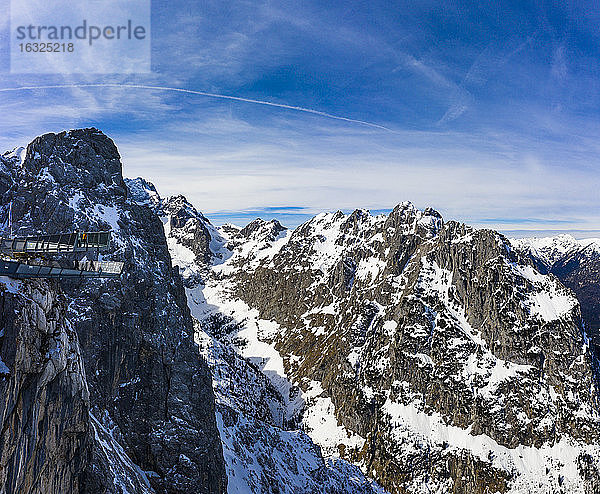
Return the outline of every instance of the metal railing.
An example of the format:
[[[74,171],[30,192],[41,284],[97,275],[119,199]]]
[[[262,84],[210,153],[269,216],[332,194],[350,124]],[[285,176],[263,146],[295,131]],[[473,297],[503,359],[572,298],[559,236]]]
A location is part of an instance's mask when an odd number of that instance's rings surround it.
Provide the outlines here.
[[[111,231],[103,232],[75,232],[47,235],[36,235],[12,238],[0,238],[0,253],[13,259],[0,259],[0,274],[16,278],[78,278],[82,277],[93,278],[118,278],[123,270],[123,262],[107,261],[68,261],[63,259],[60,263],[47,257],[47,255],[62,254],[73,254],[104,250],[110,246]]]
[[[123,262],[106,261],[102,262],[96,261],[87,261],[74,263],[73,267],[65,267],[61,266],[56,263],[50,264],[28,264],[18,261],[0,260],[0,276],[8,276],[14,278],[79,278],[83,277],[90,278],[118,278],[122,272],[123,266]]]
[[[86,252],[92,250],[103,250],[109,248],[111,232],[71,232],[51,235],[41,235],[11,238],[0,238],[0,252],[7,254],[34,254],[55,253]]]

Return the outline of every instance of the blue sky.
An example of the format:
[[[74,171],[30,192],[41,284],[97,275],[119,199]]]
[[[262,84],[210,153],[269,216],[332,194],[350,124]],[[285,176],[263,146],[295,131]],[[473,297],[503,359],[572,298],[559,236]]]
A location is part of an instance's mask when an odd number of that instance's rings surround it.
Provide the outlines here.
[[[142,176],[154,182],[162,195],[182,193],[216,223],[232,220],[240,224],[255,216],[276,217],[292,227],[318,211],[361,208],[384,211],[405,200],[438,209],[445,217],[502,230],[600,230],[599,194],[600,186],[600,8],[596,2],[357,2],[295,1],[196,2],[152,1],[152,74],[59,75],[13,74],[9,73],[8,16],[0,18],[0,149],[24,144],[40,133],[94,125],[113,137],[123,156],[125,176]],[[328,114],[379,125],[385,129],[284,108],[177,92],[125,87],[88,87],[2,92],[2,88],[62,84],[100,84],[104,83],[159,86],[188,89],[311,109]],[[9,2],[0,0],[7,13]]]

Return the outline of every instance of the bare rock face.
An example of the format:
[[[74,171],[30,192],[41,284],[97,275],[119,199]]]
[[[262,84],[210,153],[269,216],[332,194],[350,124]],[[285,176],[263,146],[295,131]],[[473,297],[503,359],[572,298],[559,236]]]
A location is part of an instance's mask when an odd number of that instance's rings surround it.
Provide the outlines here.
[[[33,176],[38,176],[44,169],[59,184],[64,186],[84,188],[100,193],[108,188],[112,193],[124,196],[127,192],[122,175],[122,168],[119,155],[114,142],[97,129],[79,129],[57,134],[46,134],[35,139],[27,148],[27,152],[22,167]]]
[[[44,281],[19,282],[0,277],[0,397],[0,491],[4,494],[35,494],[80,492],[85,484],[85,472],[90,460],[93,441],[88,420],[89,398],[82,358],[75,329],[66,319],[67,299]]]
[[[299,388],[292,386],[274,372],[265,371],[264,366],[269,357],[268,352],[255,358],[245,359],[231,341],[244,345],[244,337],[234,338],[245,329],[249,321],[239,321],[223,314],[218,306],[207,303],[203,291],[213,279],[215,269],[227,261],[233,250],[276,241],[287,230],[275,221],[255,220],[244,229],[226,225],[222,234],[181,195],[162,201],[162,218],[174,264],[178,264],[183,273],[199,273],[198,278],[187,277],[186,292],[192,314],[199,321],[195,324],[196,339],[212,371],[217,410],[217,421],[221,437],[228,476],[228,494],[371,494],[385,492],[356,466],[342,459],[324,457],[320,448],[300,427],[298,411],[302,404]],[[137,179],[127,183],[141,205],[153,202],[153,187]],[[251,251],[248,255],[263,255],[265,250]],[[193,235],[202,230],[209,237]]]
[[[388,215],[372,216],[364,210],[320,214],[291,233],[275,221],[256,220],[244,228],[216,228],[180,195],[163,202],[152,185],[142,179],[123,180],[119,155],[112,141],[94,128],[40,136],[25,151],[0,156],[0,223],[7,226],[9,202],[16,233],[59,232],[75,228],[113,230],[114,242],[104,259],[125,261],[123,279],[49,283],[0,280],[0,494],[28,492],[134,493],[383,493],[372,477],[390,493],[600,493],[600,405],[598,360],[590,349],[590,304],[585,304],[583,325],[580,304],[558,276],[576,292],[582,305],[597,279],[593,252],[581,250],[557,257],[550,251],[535,256],[495,232],[446,221],[433,209],[421,210],[402,202]]]
[[[120,157],[113,141],[94,128],[39,136],[28,148],[22,164],[13,159],[2,159],[0,183],[11,183],[11,188],[2,196],[0,216],[4,222],[8,217],[8,204],[11,200],[15,231],[24,233],[69,231],[75,227],[88,230],[112,230],[114,242],[104,258],[125,261],[124,273],[121,280],[97,280],[61,283],[70,303],[67,315],[78,333],[90,389],[91,425],[94,435],[94,453],[88,469],[88,492],[119,492],[128,487],[138,493],[149,487],[160,493],[219,493],[227,491],[221,444],[216,424],[214,397],[209,370],[193,340],[193,329],[181,277],[172,265],[161,221],[154,204],[139,204],[131,198],[121,173]]]
[[[212,254],[210,248],[211,235],[208,228],[209,222],[205,217],[189,204],[185,198],[181,195],[172,197],[162,203],[162,215],[169,217],[169,231],[177,234],[177,238],[180,244],[190,249],[196,257],[199,264],[207,263],[211,260]]]

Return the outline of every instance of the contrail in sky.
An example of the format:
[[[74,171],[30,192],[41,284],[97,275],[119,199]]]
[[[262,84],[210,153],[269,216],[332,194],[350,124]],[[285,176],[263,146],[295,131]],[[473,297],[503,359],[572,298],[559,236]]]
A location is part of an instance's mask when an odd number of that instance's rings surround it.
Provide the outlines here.
[[[267,101],[220,94],[180,88],[134,84],[102,83],[91,83],[87,84],[70,84],[26,86],[7,88],[0,88],[0,92],[11,92],[48,89],[75,88],[98,87],[124,88],[153,90],[177,92],[203,96],[220,99],[237,101],[241,102],[257,104],[308,113],[323,117],[367,126],[392,132],[393,130],[384,126],[370,122],[340,116],[312,109]]]

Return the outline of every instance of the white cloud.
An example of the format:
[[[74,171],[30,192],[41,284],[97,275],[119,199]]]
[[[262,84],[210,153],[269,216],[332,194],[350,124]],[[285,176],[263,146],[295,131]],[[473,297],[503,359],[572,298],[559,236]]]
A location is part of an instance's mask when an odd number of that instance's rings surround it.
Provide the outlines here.
[[[562,81],[567,78],[568,72],[566,49],[564,45],[559,45],[554,51],[553,61],[552,65],[551,70],[552,75],[557,79]]]
[[[336,127],[322,128],[312,136],[270,127],[255,126],[222,116],[199,125],[196,139],[189,138],[194,126],[184,126],[181,141],[176,133],[169,133],[169,139],[151,139],[152,143],[121,142],[126,174],[130,176],[144,176],[154,181],[163,195],[183,193],[201,210],[206,212],[227,210],[236,211],[278,205],[305,207],[312,211],[357,208],[379,209],[390,208],[404,200],[411,200],[421,207],[431,206],[443,212],[447,218],[454,218],[481,226],[505,229],[522,226],[522,218],[538,218],[538,226],[547,227],[555,219],[559,228],[600,228],[600,216],[588,207],[594,200],[600,181],[586,170],[567,170],[546,161],[547,157],[531,150],[520,152],[523,143],[515,141],[511,159],[506,149],[496,150],[492,140],[511,141],[510,137],[473,137],[465,144],[457,134],[405,132],[393,137],[372,132]],[[496,223],[487,220],[499,218]]]

